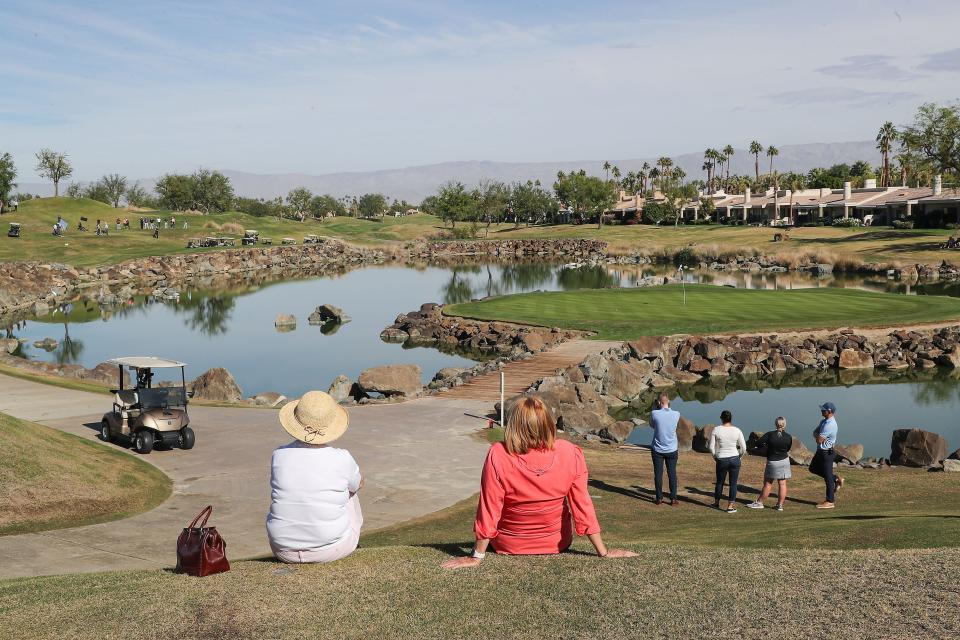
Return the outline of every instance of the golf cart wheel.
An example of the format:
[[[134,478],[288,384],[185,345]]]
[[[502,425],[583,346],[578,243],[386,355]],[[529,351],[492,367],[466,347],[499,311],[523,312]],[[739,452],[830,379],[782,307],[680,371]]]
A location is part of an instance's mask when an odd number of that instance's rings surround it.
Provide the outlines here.
[[[189,427],[183,427],[179,433],[179,447],[183,450],[187,450],[192,449],[195,443],[195,432]]]
[[[111,435],[108,421],[105,418],[101,423],[100,432],[100,436],[102,441],[109,442],[113,440]]]
[[[154,444],[154,435],[150,430],[142,429],[134,435],[133,447],[136,452],[140,454],[148,454],[152,451]]]

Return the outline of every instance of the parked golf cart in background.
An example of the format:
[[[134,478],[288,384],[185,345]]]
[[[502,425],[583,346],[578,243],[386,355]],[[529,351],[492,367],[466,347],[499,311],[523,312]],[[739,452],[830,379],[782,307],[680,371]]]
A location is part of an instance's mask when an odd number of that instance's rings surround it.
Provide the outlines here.
[[[101,438],[106,441],[123,439],[129,442],[137,453],[147,454],[160,444],[169,447],[176,446],[185,450],[191,449],[195,442],[195,434],[191,428],[187,409],[188,399],[191,394],[187,392],[185,378],[185,363],[153,357],[126,357],[107,360],[111,364],[117,365],[119,370],[119,389],[112,390],[115,395],[112,410],[104,414],[101,424]],[[169,369],[180,368],[180,383],[153,387],[154,369]],[[130,372],[131,388],[124,389],[124,367]]]
[[[260,235],[258,230],[251,230],[246,230],[241,242],[243,246],[254,245],[258,244]]]
[[[21,234],[21,223],[11,222],[13,223],[9,223],[8,237],[18,238]]]

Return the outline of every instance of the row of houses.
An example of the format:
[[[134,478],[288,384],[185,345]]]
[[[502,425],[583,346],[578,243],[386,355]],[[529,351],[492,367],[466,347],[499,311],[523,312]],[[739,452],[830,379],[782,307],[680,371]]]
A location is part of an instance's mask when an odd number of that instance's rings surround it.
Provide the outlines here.
[[[767,190],[754,195],[748,187],[744,194],[727,194],[722,191],[706,196],[712,200],[714,209],[709,215],[712,222],[732,224],[831,224],[839,218],[857,218],[862,224],[889,225],[896,220],[912,221],[917,227],[941,227],[948,223],[960,223],[960,188],[943,189],[941,177],[937,176],[932,187],[876,187],[876,180],[867,180],[863,188],[853,188],[848,181],[842,189]],[[649,201],[663,201],[662,193],[654,193],[650,198],[621,192],[619,200],[609,213],[617,220],[628,223],[639,219],[644,205]],[[695,223],[707,217],[702,200],[685,203],[682,215],[684,223]]]

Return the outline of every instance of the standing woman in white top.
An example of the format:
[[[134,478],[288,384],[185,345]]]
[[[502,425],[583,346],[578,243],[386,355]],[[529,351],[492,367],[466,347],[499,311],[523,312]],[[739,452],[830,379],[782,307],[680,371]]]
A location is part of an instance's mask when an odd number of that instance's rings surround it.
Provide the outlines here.
[[[331,562],[347,556],[357,548],[363,520],[357,493],[364,486],[359,468],[349,451],[328,446],[346,431],[350,420],[346,410],[327,394],[320,391],[311,391],[298,400],[287,404],[279,412],[280,425],[296,440],[273,451],[271,471],[271,503],[266,525],[270,545],[278,560],[290,563],[318,563]]]
[[[709,441],[709,448],[716,461],[716,481],[714,495],[714,507],[719,509],[725,480],[729,477],[729,493],[727,506],[725,510],[728,513],[737,513],[736,507],[737,487],[742,457],[746,452],[746,444],[742,431],[737,427],[731,424],[732,416],[731,411],[723,410],[720,417],[722,424],[714,428]]]

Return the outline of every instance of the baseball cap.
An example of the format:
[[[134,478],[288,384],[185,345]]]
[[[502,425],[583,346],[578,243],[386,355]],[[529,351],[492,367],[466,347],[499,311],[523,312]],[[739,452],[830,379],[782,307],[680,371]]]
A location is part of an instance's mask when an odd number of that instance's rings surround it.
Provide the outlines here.
[[[820,405],[820,411],[828,411],[835,414],[837,410],[835,405],[831,402],[827,402]]]

